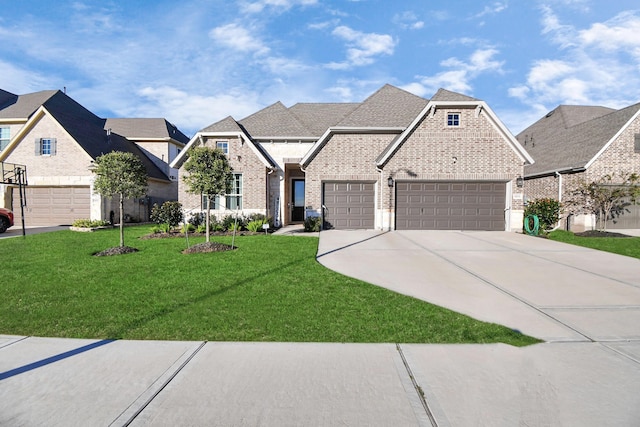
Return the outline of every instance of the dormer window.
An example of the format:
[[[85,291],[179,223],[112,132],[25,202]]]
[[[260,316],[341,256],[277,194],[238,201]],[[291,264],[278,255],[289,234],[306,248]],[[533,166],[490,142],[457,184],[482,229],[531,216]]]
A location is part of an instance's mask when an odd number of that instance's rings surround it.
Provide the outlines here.
[[[229,148],[228,141],[217,141],[216,144],[216,148],[220,149],[225,155],[228,155],[229,153]]]
[[[448,113],[447,116],[447,126],[450,127],[456,127],[460,126],[460,113]]]

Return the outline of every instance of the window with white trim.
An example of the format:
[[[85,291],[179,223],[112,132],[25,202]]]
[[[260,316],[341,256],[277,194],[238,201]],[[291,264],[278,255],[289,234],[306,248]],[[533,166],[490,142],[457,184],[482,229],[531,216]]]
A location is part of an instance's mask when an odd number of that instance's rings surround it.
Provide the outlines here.
[[[10,128],[8,127],[0,127],[0,151],[4,150],[9,143],[10,141]]]
[[[42,155],[43,156],[51,156],[56,154],[57,148],[56,146],[57,144],[56,138],[40,138],[35,140],[35,155],[38,156]]]
[[[228,141],[217,141],[216,144],[216,148],[220,149],[225,155],[228,155],[229,153],[229,148]]]
[[[211,200],[211,204],[210,209],[215,210],[225,210],[223,209],[234,210],[238,209],[242,211],[242,199],[243,197],[242,192],[243,188],[242,183],[242,174],[234,174],[231,185],[230,192],[225,195],[225,197],[215,196],[215,198]],[[202,202],[201,206],[202,210],[206,210],[207,195],[202,195]]]
[[[230,193],[226,197],[226,208],[228,209],[237,210],[235,209],[242,210],[242,174],[234,174],[234,178],[232,184]]]
[[[447,116],[447,126],[452,127],[456,127],[460,126],[460,113],[448,113]]]

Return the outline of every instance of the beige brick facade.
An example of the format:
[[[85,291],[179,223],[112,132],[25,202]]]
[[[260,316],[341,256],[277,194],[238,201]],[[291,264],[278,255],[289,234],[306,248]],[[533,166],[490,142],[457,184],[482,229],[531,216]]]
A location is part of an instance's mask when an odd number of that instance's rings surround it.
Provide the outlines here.
[[[227,141],[229,162],[235,174],[242,174],[242,184],[243,188],[242,199],[242,212],[246,214],[255,213],[267,214],[267,169],[249,145],[237,136],[220,138],[208,138],[204,140],[204,146],[215,148],[218,142]],[[202,209],[200,195],[190,193],[184,181],[185,171],[180,167],[178,179],[178,197],[184,208],[188,213],[197,212]],[[230,212],[221,209],[211,212],[219,217],[226,215]]]

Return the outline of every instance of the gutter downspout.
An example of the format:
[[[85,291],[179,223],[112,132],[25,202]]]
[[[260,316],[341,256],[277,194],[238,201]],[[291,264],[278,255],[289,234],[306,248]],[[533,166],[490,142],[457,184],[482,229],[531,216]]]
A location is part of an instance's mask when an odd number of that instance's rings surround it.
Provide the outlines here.
[[[384,209],[382,207],[382,195],[384,176],[383,177],[384,171],[380,167],[376,165],[376,171],[380,173],[379,184],[379,189],[378,194],[379,192],[380,220],[380,229],[384,231],[383,221],[383,217],[382,219]],[[388,231],[391,231],[391,206],[389,206],[388,221]]]
[[[558,179],[558,202],[562,203],[562,194],[563,178],[559,171],[555,171],[555,175]],[[559,220],[556,226],[551,230],[554,231],[561,228],[561,223]]]

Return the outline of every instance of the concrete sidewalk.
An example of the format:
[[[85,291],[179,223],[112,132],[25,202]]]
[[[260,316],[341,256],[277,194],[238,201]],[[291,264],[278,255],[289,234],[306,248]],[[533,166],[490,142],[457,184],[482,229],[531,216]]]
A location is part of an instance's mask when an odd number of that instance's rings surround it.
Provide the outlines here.
[[[640,345],[638,315],[640,311],[639,260],[509,233],[418,232],[334,232],[321,232],[318,261],[341,272],[490,321],[501,323],[550,342],[518,349],[504,344],[474,345],[269,343],[109,341],[0,336],[0,425],[23,426],[111,426],[301,426],[516,426],[635,426],[640,418]]]

